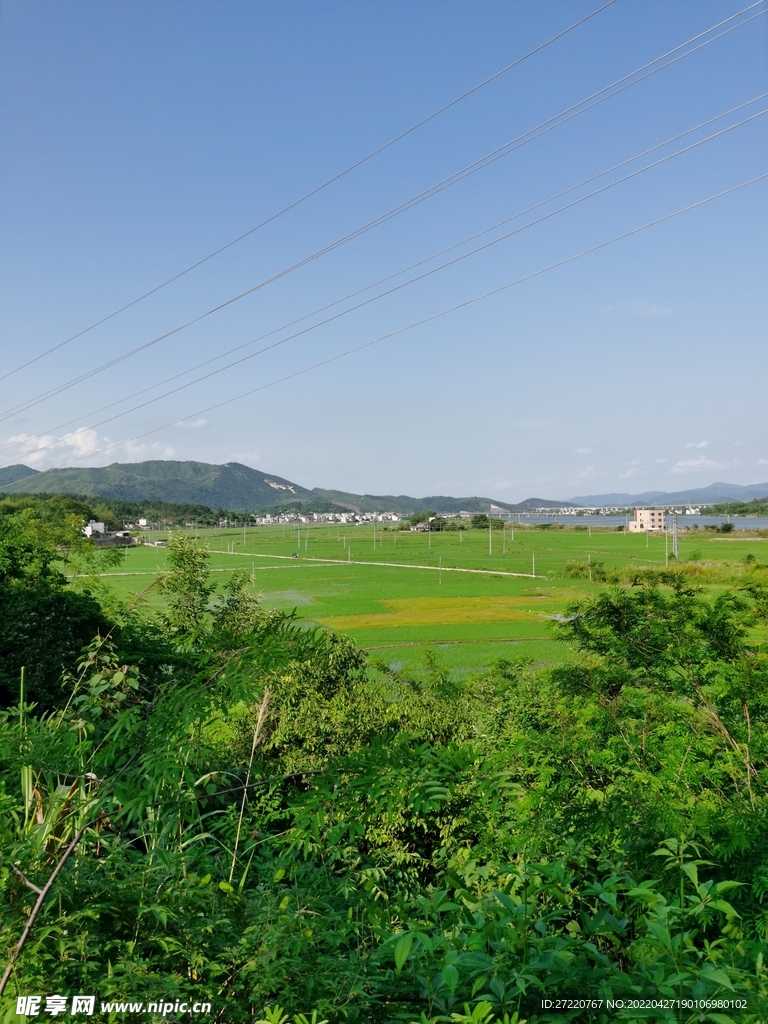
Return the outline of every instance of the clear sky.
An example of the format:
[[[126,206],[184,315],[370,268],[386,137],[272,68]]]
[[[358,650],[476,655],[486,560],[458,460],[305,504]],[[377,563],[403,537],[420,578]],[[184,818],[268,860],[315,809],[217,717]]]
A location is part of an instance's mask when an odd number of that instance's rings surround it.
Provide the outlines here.
[[[559,498],[608,491],[679,490],[720,480],[747,484],[767,480],[768,178],[477,302],[281,383],[270,384],[768,172],[768,113],[768,50],[768,2],[743,15],[764,14],[373,229],[144,351],[45,399],[37,399],[268,279],[747,6],[749,0],[617,0],[611,6],[337,182],[161,291],[0,382],[0,465],[94,465],[154,458],[238,461],[303,484],[362,492]],[[0,4],[0,280],[2,373],[7,373],[165,281],[278,211],[599,6],[599,0],[316,2],[48,2],[4,0]],[[410,266],[743,103],[747,106],[486,235],[490,240],[747,117],[753,120],[401,290],[140,409],[133,407],[236,359],[221,354],[276,330],[239,357],[296,333],[284,325]],[[332,308],[334,314],[386,289],[381,286]],[[421,267],[428,270],[475,247],[473,242]],[[124,400],[175,375],[175,382]]]

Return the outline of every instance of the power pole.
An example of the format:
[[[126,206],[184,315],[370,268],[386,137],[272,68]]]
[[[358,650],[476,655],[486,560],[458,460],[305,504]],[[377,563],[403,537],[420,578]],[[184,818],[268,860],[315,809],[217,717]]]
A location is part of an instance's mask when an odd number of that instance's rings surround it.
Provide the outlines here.
[[[532,577],[535,578],[535,554],[532,554]]]
[[[439,562],[439,583],[441,586],[442,580],[442,558],[440,555]]]
[[[679,547],[678,524],[678,517],[677,513],[673,513],[673,532],[672,536],[673,542],[673,556],[677,561],[679,558]]]

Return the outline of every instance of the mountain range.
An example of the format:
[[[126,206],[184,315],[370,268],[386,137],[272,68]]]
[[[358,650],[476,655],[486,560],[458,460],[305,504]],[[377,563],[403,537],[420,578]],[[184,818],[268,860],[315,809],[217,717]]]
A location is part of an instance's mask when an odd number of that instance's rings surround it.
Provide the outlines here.
[[[235,462],[219,465],[190,461],[162,461],[158,460],[128,464],[115,463],[106,467],[52,469],[41,472],[19,464],[0,471],[0,493],[19,492],[41,494],[64,493],[86,497],[101,497],[127,501],[159,501],[207,505],[211,508],[244,511],[282,507],[292,503],[324,503],[342,510],[365,512],[391,511],[407,514],[423,510],[487,512],[494,506],[502,510],[522,511],[534,506],[562,504],[544,499],[531,499],[518,506],[484,497],[429,496],[417,498],[406,495],[362,495],[344,491],[319,488],[309,489],[273,474],[267,474]]]
[[[768,497],[768,483],[745,485],[730,484],[723,482],[717,482],[706,486],[675,492],[649,491],[638,494],[616,493],[577,496],[571,499],[574,504],[585,506],[610,506],[615,505],[638,506],[650,504],[693,504],[698,505],[734,501],[748,501]]]
[[[532,497],[516,505],[482,496],[460,497],[436,495],[419,498],[406,495],[372,495],[319,488],[307,489],[284,478],[259,471],[235,462],[219,465],[190,461],[157,460],[92,468],[60,468],[40,472],[24,465],[16,465],[0,469],[0,493],[64,493],[129,501],[157,501],[204,504],[214,509],[249,511],[297,503],[323,502],[340,508],[362,512],[392,512],[407,513],[429,509],[446,512],[526,511],[546,507],[664,504],[704,504],[726,501],[744,501],[768,496],[768,483],[743,486],[719,482],[705,487],[676,492],[650,491],[639,494],[615,493],[577,496],[567,501]]]

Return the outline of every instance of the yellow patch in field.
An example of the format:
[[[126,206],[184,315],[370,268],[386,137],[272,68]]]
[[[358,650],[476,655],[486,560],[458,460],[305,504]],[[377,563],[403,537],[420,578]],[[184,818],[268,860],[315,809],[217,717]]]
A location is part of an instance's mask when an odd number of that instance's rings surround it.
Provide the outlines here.
[[[381,602],[390,611],[374,614],[332,616],[317,620],[337,629],[361,629],[427,625],[446,625],[513,621],[520,622],[541,621],[542,615],[552,614],[563,609],[563,600],[543,600],[539,597],[523,596],[470,596],[446,598],[410,598],[386,600]]]

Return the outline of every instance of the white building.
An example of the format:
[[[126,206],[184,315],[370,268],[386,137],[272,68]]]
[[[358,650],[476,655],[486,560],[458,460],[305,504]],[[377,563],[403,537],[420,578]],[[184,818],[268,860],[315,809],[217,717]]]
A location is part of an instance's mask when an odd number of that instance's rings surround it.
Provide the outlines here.
[[[92,520],[81,530],[86,537],[104,537],[106,534],[105,523]]]
[[[644,509],[638,508],[634,510],[634,516],[633,520],[629,522],[629,531],[638,533],[647,532],[662,532],[665,527],[665,514],[663,509]]]

